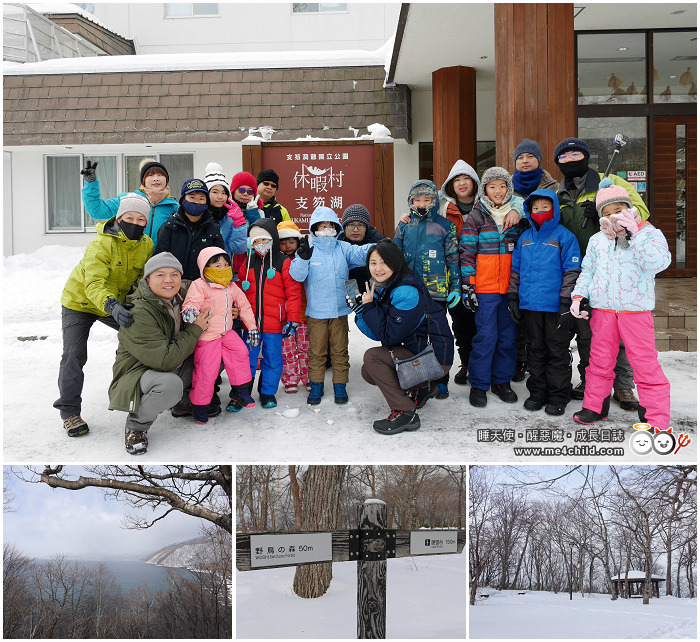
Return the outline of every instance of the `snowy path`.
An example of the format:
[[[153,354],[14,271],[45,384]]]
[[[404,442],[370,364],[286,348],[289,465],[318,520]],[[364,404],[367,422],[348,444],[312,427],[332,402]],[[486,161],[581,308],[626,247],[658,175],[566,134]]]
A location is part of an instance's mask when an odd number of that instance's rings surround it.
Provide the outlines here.
[[[289,395],[279,391],[277,408],[269,411],[258,407],[238,413],[223,413],[202,427],[189,418],[175,419],[165,412],[160,416],[149,433],[149,451],[138,463],[167,461],[306,462],[404,462],[529,461],[652,461],[631,452],[627,443],[636,415],[621,410],[614,402],[609,419],[600,427],[625,429],[624,444],[599,443],[595,446],[623,446],[625,457],[546,456],[532,457],[516,456],[513,447],[574,445],[576,425],[571,418],[582,402],[571,402],[564,417],[552,418],[542,412],[532,413],[521,408],[527,392],[524,382],[512,385],[521,400],[517,405],[504,404],[490,393],[487,409],[473,409],[468,402],[469,387],[450,384],[450,398],[441,401],[431,400],[421,412],[422,429],[387,438],[372,431],[372,421],[388,416],[388,408],[378,390],[362,381],[360,373],[363,351],[376,344],[362,335],[351,320],[349,405],[337,407],[327,393],[319,407],[306,406],[306,392]],[[115,332],[99,323],[94,326],[90,336],[82,416],[91,426],[88,436],[70,439],[63,432],[59,415],[52,405],[57,396],[57,373],[61,354],[60,295],[71,268],[81,259],[83,249],[60,246],[47,246],[30,255],[18,255],[4,260],[4,401],[4,457],[6,463],[60,461],[87,462],[115,462],[126,458],[123,442],[124,413],[107,411],[107,394],[117,343]],[[697,353],[668,352],[659,357],[672,386],[672,425],[692,435],[691,445],[664,459],[675,462],[696,460]],[[515,443],[477,442],[478,428],[515,429],[518,435],[531,428],[565,429],[563,443],[533,443],[517,436]],[[326,387],[332,389],[330,372],[326,373]],[[222,397],[226,398],[227,382],[225,376]],[[46,337],[22,341],[18,337]]]
[[[567,591],[556,594],[545,592],[529,592],[519,596],[517,591],[495,591],[489,589],[491,595],[488,599],[478,598],[475,606],[469,608],[469,638],[534,639],[616,638],[625,639],[689,638],[697,640],[697,599],[681,599],[665,596],[659,599],[652,599],[649,605],[643,605],[641,599],[611,601],[610,596],[599,594],[582,596],[575,593],[571,602]]]

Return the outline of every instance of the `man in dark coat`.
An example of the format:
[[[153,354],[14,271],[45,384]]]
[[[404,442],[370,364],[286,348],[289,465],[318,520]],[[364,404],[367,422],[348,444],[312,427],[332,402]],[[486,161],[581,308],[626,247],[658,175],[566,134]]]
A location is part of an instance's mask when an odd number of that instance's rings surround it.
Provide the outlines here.
[[[354,204],[346,208],[342,216],[341,223],[344,230],[337,236],[338,240],[361,246],[369,244],[375,244],[387,237],[377,231],[375,227],[370,225],[370,213],[363,204]],[[366,284],[371,279],[368,269],[364,266],[353,268],[349,271],[349,279],[356,279],[361,293],[366,292]]]

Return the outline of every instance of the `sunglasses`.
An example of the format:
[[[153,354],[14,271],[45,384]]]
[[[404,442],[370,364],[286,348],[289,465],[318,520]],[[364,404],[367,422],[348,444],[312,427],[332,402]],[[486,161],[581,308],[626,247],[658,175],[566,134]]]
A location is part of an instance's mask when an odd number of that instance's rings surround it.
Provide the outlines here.
[[[238,190],[239,193],[243,194],[254,195],[255,193],[256,192],[252,189],[247,189],[243,187],[239,187]]]

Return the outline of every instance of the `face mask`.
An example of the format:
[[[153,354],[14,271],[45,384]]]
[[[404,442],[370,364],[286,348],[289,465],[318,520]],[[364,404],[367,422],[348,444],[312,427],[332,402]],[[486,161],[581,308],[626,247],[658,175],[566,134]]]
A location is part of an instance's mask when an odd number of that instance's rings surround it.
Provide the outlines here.
[[[553,210],[551,209],[543,212],[533,213],[531,215],[532,220],[536,222],[540,227],[544,222],[553,218]]]
[[[232,267],[231,266],[223,268],[205,267],[203,273],[204,278],[213,283],[217,283],[225,287],[232,281],[233,277]]]
[[[272,246],[272,241],[270,240],[262,244],[258,244],[252,247],[260,256],[265,256],[270,250]]]
[[[142,237],[145,227],[134,223],[130,223],[123,221],[119,221],[118,224],[120,228],[129,240],[138,240]]]
[[[583,159],[576,161],[572,161],[565,163],[559,163],[558,166],[563,175],[567,178],[572,178],[582,176],[587,172],[589,160],[584,157]]]
[[[324,228],[326,229],[318,230],[315,234],[315,236],[320,237],[335,237],[337,233],[335,229],[331,228]]]
[[[193,203],[183,199],[182,206],[185,212],[189,215],[193,217],[198,217],[202,215],[206,212],[209,207],[206,203],[201,204]]]

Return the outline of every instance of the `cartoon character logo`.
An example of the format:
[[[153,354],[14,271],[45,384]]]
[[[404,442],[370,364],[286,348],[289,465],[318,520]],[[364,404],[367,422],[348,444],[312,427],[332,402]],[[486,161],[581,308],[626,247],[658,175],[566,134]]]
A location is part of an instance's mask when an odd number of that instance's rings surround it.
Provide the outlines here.
[[[647,423],[638,423],[633,425],[634,431],[629,441],[630,447],[634,453],[642,456],[650,454],[652,451],[659,455],[665,455],[676,454],[684,447],[689,445],[692,441],[690,437],[684,433],[680,433],[677,438],[673,433],[673,428],[661,430],[653,427]]]
[[[660,455],[667,455],[674,451],[676,445],[676,441],[675,437],[672,433],[663,431],[658,433],[653,436],[652,447],[655,452]]]
[[[633,452],[639,455],[647,455],[652,451],[653,445],[653,440],[652,436],[649,432],[640,430],[633,434],[630,440],[630,446]]]

